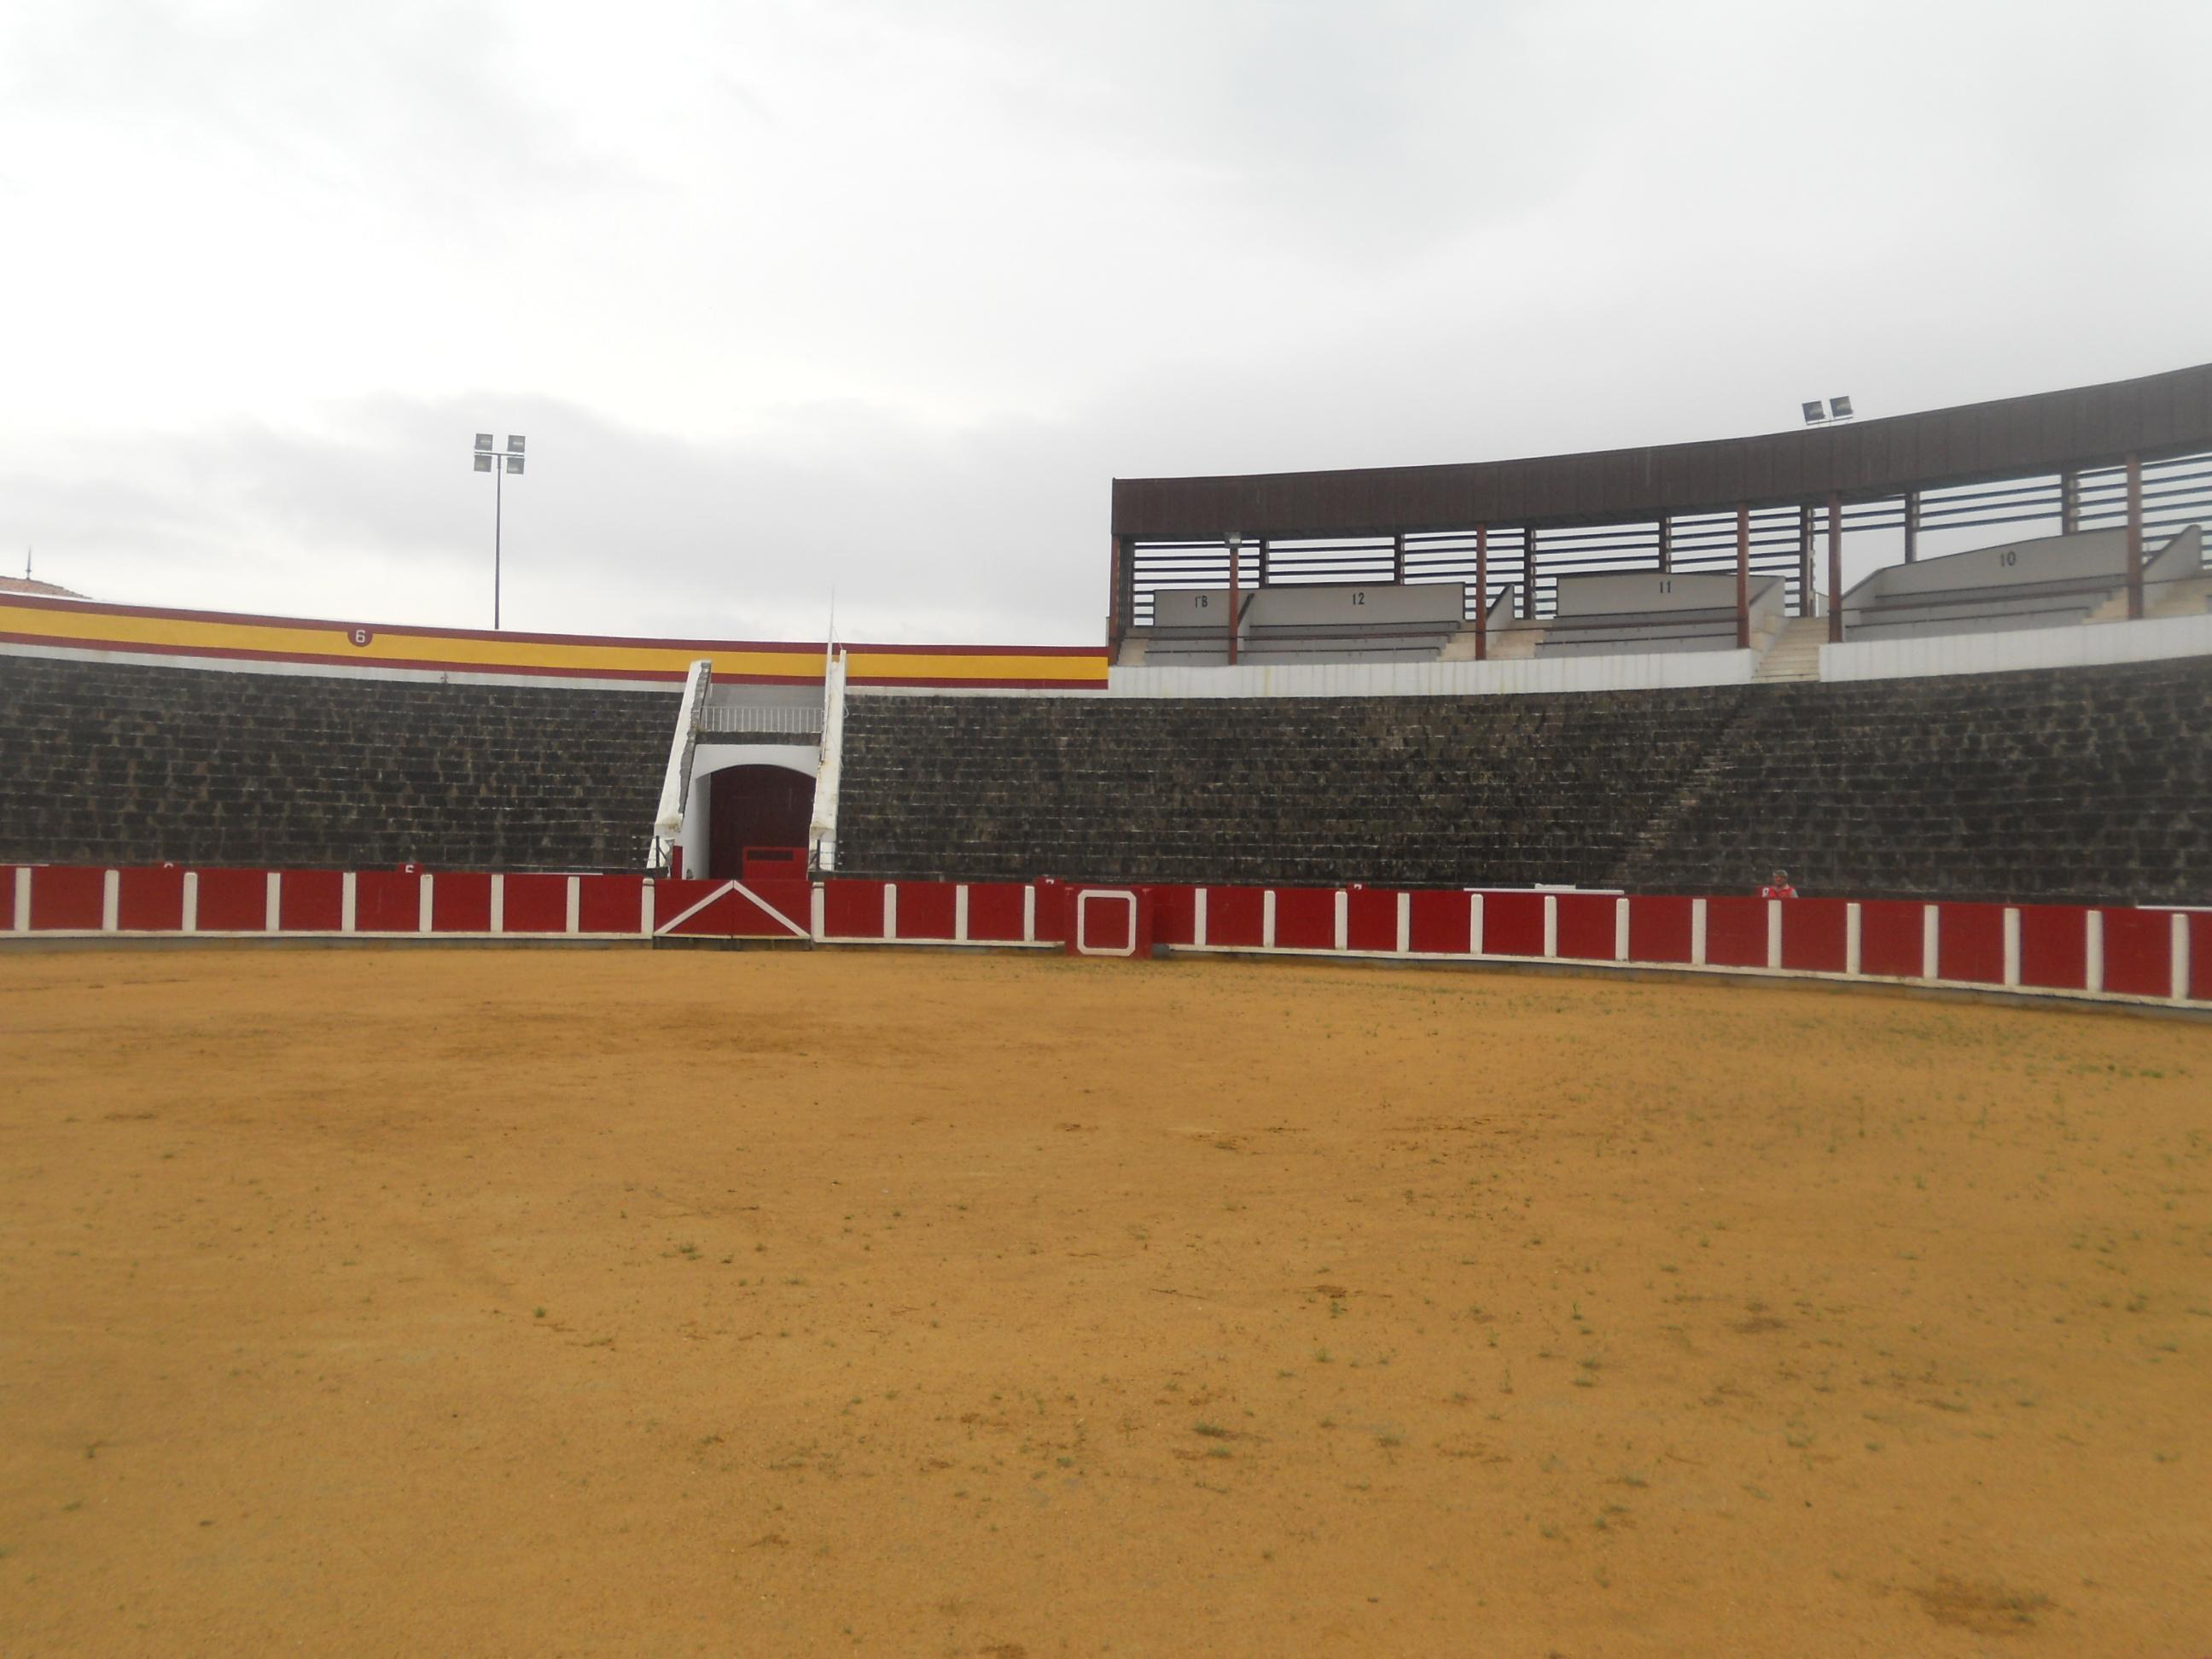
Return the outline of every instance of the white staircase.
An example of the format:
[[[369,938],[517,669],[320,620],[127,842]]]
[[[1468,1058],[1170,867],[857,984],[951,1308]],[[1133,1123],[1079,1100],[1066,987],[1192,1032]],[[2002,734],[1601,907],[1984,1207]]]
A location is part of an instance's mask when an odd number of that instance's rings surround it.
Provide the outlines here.
[[[1754,683],[1815,680],[1819,678],[1820,647],[1827,641],[1828,620],[1826,617],[1808,617],[1790,619],[1753,667]]]

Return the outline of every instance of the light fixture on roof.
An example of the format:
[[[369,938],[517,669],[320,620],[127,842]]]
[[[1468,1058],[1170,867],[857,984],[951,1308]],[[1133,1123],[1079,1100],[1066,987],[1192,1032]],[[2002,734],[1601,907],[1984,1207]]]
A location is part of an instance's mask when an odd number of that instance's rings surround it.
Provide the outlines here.
[[[1830,409],[1832,418],[1838,420],[1848,420],[1852,418],[1854,412],[1851,399],[1848,395],[1830,398]]]
[[[503,477],[525,473],[526,438],[514,434],[507,436],[505,454],[494,453],[494,434],[478,432],[475,435],[472,453],[473,470],[495,475],[495,562],[494,629],[500,629],[502,554]]]
[[[1826,417],[1824,405],[1820,399],[1805,401],[1802,406],[1804,422],[1808,425],[1822,422]]]
[[[1807,400],[1801,405],[1804,422],[1808,426],[1823,423],[1849,421],[1854,417],[1852,399],[1847,395],[1827,399],[1825,406],[1821,399]]]

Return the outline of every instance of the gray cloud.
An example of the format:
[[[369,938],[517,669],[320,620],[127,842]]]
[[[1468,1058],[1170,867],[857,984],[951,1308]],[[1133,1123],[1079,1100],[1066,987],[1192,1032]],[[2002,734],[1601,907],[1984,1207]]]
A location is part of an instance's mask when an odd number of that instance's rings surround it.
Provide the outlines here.
[[[889,639],[1085,641],[1099,633],[1110,477],[1460,459],[1720,435],[1789,423],[1800,398],[1849,392],[1870,415],[2152,371],[2208,356],[2200,287],[2212,226],[2182,210],[2199,189],[2194,78],[2212,42],[2212,13],[2197,4],[1859,6],[1847,18],[1765,5],[1133,4],[1094,11],[992,0],[775,6],[384,8],[343,16],[284,5],[27,3],[0,21],[0,166],[22,301],[1,312],[0,546],[36,540],[44,574],[101,597],[468,624],[488,617],[490,488],[464,458],[479,425],[530,434],[534,465],[510,495],[508,620],[519,627],[763,635],[819,633],[834,584],[844,631]]]

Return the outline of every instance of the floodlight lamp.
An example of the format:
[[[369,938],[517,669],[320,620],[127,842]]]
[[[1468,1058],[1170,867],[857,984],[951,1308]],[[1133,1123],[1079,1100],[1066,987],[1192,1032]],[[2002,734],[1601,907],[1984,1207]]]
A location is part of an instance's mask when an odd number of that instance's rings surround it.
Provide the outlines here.
[[[1848,419],[1852,417],[1854,412],[1851,399],[1848,395],[1830,398],[1830,408],[1832,417],[1838,419]]]
[[[526,440],[521,436],[510,434],[507,440],[507,452],[511,454],[521,454],[525,451]]]
[[[488,453],[477,453],[473,457],[475,471],[478,472],[489,472],[493,471],[494,457]]]
[[[525,469],[524,458],[520,455],[509,454],[504,458],[506,462],[506,470],[508,474],[521,474]]]
[[[1822,402],[1817,399],[1802,402],[1802,407],[1804,422],[1808,425],[1820,422],[1826,418]]]
[[[1228,547],[1233,551],[1241,548],[1243,538],[1241,532],[1232,532],[1227,534],[1224,539]]]
[[[494,435],[489,433],[477,433],[475,436],[474,447],[476,451],[488,453],[494,449]]]

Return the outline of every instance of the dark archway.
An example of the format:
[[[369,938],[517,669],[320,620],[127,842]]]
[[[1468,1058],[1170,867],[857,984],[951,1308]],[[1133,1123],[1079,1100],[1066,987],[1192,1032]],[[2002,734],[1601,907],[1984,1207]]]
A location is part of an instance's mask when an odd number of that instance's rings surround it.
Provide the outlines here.
[[[749,764],[726,768],[708,775],[709,841],[707,877],[720,879],[741,878],[745,848],[806,848],[813,806],[814,781],[811,775],[777,765]],[[803,852],[797,868],[804,872]]]

